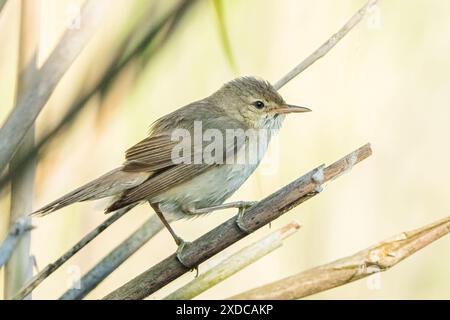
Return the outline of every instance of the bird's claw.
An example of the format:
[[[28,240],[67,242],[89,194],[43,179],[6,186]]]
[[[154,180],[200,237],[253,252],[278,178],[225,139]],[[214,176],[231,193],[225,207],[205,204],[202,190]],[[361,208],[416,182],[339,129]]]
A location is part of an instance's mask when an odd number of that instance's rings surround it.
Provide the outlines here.
[[[196,272],[195,277],[196,279],[199,275],[199,266],[198,265],[196,266],[190,270],[193,271],[195,270]]]
[[[187,242],[182,239],[183,238],[178,237],[176,240],[178,247],[176,251],[176,256],[179,262],[185,267],[191,270],[192,271],[196,270],[196,276],[194,277],[198,277],[199,273],[198,265],[194,266],[191,265],[187,263],[183,257],[183,255],[182,253],[185,248],[190,245],[191,245],[191,242]]]
[[[236,223],[239,229],[243,232],[247,234],[251,233],[250,232],[245,226],[243,222],[243,217],[245,213],[245,210],[257,203],[255,202],[243,202],[239,209],[236,221]]]

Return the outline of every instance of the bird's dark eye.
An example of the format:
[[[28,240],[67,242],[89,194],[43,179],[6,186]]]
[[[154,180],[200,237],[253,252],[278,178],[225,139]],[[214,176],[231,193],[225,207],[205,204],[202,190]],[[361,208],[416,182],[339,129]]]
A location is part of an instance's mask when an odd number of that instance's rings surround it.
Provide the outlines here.
[[[256,101],[254,104],[254,105],[256,108],[261,109],[265,107],[265,104],[261,101]]]

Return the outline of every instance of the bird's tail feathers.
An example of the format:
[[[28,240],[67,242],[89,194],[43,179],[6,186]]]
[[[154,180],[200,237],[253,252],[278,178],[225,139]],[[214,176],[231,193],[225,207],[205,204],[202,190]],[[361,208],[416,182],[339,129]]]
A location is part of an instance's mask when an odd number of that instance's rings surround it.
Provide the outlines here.
[[[136,186],[148,179],[149,173],[133,172],[126,172],[122,171],[122,168],[117,168],[90,182],[78,188],[30,214],[32,216],[44,216],[50,213],[77,202],[101,199],[106,197],[115,196],[128,189]]]

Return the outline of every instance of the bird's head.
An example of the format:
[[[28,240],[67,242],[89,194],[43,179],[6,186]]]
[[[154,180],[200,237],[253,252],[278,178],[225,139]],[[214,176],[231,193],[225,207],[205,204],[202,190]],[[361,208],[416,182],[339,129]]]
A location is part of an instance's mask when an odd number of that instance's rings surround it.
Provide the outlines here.
[[[238,120],[243,122],[250,127],[259,129],[264,128],[270,129],[279,127],[286,114],[308,112],[312,110],[303,107],[287,104],[281,96],[269,82],[252,77],[241,77],[227,83],[213,95],[216,104],[220,107],[230,116]]]

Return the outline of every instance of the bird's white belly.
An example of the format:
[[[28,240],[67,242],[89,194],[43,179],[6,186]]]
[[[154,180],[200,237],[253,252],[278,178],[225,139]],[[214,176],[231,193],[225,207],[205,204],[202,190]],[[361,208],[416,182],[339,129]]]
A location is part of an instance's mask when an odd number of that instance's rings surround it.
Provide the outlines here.
[[[222,204],[228,198],[243,184],[254,171],[261,161],[263,155],[262,153],[255,163],[240,164],[239,158],[243,153],[239,152],[236,163],[239,164],[224,164],[213,167],[200,175],[169,190],[151,199],[150,202],[158,202],[161,210],[168,218],[176,220],[185,217],[185,209],[190,208],[200,209]]]

